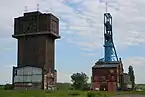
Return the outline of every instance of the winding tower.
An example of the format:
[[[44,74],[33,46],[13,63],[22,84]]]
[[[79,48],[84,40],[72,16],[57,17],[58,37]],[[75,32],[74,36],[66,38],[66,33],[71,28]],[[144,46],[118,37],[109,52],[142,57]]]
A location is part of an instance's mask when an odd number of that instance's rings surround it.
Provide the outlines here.
[[[107,62],[118,61],[118,59],[117,55],[113,41],[113,37],[112,26],[112,17],[110,13],[105,13],[104,16],[104,50],[105,48],[104,52],[105,50],[104,61]]]
[[[112,17],[110,13],[104,13],[104,58],[99,59],[92,68],[92,89],[94,90],[98,89],[96,90],[107,91],[115,91],[119,88],[121,88],[122,83],[122,79],[121,75],[123,74],[123,65],[121,61],[121,59],[122,58],[118,59],[114,44],[113,39],[112,22]]]
[[[34,88],[47,89],[50,87],[51,87],[55,86],[56,80],[56,75],[57,71],[55,69],[55,39],[56,39],[60,38],[59,31],[59,20],[57,17],[50,13],[42,13],[39,11],[35,11],[33,12],[27,12],[22,16],[14,19],[14,35],[12,35],[12,37],[17,39],[18,41],[17,63],[17,67],[13,67],[13,81],[12,81],[15,88]]]

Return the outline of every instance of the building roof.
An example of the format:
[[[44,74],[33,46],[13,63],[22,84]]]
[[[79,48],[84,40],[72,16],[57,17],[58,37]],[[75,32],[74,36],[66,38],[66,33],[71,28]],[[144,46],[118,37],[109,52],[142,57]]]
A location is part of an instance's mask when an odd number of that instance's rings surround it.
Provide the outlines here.
[[[26,12],[25,11],[24,16],[36,16],[42,14],[40,11],[35,11],[33,12]]]
[[[92,68],[105,67],[118,67],[120,63],[119,61],[106,62],[102,61],[97,61],[93,67]]]

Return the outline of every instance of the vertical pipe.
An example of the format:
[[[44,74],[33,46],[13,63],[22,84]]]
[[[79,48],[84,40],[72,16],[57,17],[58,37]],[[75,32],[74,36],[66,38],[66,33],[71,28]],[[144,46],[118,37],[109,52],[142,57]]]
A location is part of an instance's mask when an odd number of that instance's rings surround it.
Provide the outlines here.
[[[14,70],[15,72],[15,67],[13,65],[12,76],[12,86],[14,89],[14,79],[15,75]]]

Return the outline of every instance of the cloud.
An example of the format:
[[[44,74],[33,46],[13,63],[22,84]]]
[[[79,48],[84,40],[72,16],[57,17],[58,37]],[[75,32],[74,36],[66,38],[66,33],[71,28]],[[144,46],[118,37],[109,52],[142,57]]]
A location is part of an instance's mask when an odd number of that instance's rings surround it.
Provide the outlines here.
[[[11,35],[13,32],[13,18],[21,15],[24,11],[24,6],[28,5],[28,11],[35,10],[36,10],[36,6],[38,2],[39,3],[41,11],[46,12],[46,9],[47,10],[60,18],[60,33],[61,35],[66,34],[64,38],[71,38],[74,44],[75,43],[80,47],[86,49],[96,50],[98,48],[102,45],[103,45],[103,14],[105,11],[105,4],[106,0],[72,0],[74,1],[66,0],[32,0],[30,1],[26,0],[22,0],[21,2],[18,0],[14,0],[16,1],[18,6],[17,5],[16,7],[14,2],[10,3],[2,2],[0,5],[1,5],[0,10],[2,13],[1,17],[5,23],[1,22],[0,25],[1,34],[1,38],[7,37],[11,37]],[[108,4],[108,9],[111,13],[113,17],[113,30],[114,38],[115,42],[118,47],[128,47],[128,46],[144,44],[145,42],[145,37],[144,33],[145,29],[143,25],[145,20],[144,15],[144,5],[145,1],[141,0],[135,1],[137,0],[127,0],[129,1],[121,0],[107,0]],[[3,6],[3,5],[7,5],[8,6]],[[50,4],[49,6],[47,5]],[[8,15],[5,14],[10,14]],[[76,36],[74,37],[71,36]]]
[[[145,57],[130,57],[132,58],[128,58],[128,59],[124,61],[127,63],[129,63],[129,65],[139,66],[143,66],[144,68],[145,58]]]
[[[28,6],[28,11],[32,11],[36,10],[36,6],[39,2],[40,7],[40,11],[45,12],[47,10],[57,16],[60,20],[60,33],[62,36],[62,40],[75,44],[81,48],[79,49],[85,50],[83,51],[91,52],[92,53],[87,55],[89,55],[93,54],[92,52],[103,46],[103,15],[105,11],[105,0],[52,0],[20,0],[15,0],[11,2],[7,0],[6,0],[0,3],[0,13],[1,11],[0,20],[1,18],[0,27],[0,36],[1,42],[0,44],[3,44],[3,47],[0,47],[0,50],[10,50],[11,46],[8,46],[8,44],[4,44],[5,39],[12,40],[11,34],[12,36],[13,32],[13,18],[17,17],[23,14],[24,10],[24,6]],[[116,45],[118,49],[123,48],[140,45],[143,45],[145,42],[145,29],[144,25],[145,21],[144,15],[145,16],[144,10],[145,6],[144,7],[145,1],[143,0],[107,0],[108,2],[108,11],[112,13],[113,19],[113,32],[115,44]],[[140,73],[143,65],[139,65],[144,63],[144,58],[142,57],[133,57],[125,60],[124,61],[125,66],[132,65],[135,67],[135,71],[138,78],[136,79],[140,79]],[[69,74],[64,74],[61,75],[65,77],[63,78],[67,78]],[[68,79],[63,80],[67,82]],[[62,76],[60,79],[63,81]],[[144,78],[143,81],[145,81]],[[3,78],[6,79],[8,78]],[[142,81],[137,81],[140,82]]]
[[[94,50],[98,48],[102,45],[103,37],[103,14],[105,11],[105,0],[84,0],[86,1],[81,0],[75,1],[65,0],[61,0],[59,1],[55,0],[51,1],[49,0],[45,2],[51,3],[52,4],[48,7],[51,8],[51,12],[52,12],[60,18],[60,22],[64,22],[64,25],[60,25],[60,32],[68,34],[72,34],[65,37],[63,38],[72,38],[73,43],[74,43],[82,48]],[[129,1],[121,0],[107,0],[108,2],[108,9],[111,13],[113,17],[113,31],[115,42],[118,47],[128,47],[130,46],[144,44],[145,40],[145,36],[143,32],[145,31],[145,29],[143,26],[145,20],[144,17],[143,10],[140,10],[139,6],[143,8],[144,1],[142,0],[138,0],[136,3],[136,0],[127,0]],[[64,9],[66,10],[64,12],[63,8]]]
[[[57,72],[57,77],[58,81],[56,82],[71,82],[71,74],[70,73],[62,72]]]
[[[131,57],[129,58],[124,60],[123,63],[124,64],[125,72],[128,72],[128,69],[129,65],[132,65],[134,69],[135,73],[136,83],[140,83],[144,84],[145,80],[145,77],[142,76],[143,73],[144,75],[145,68],[144,63],[145,65],[145,57]]]
[[[9,66],[1,66],[0,71],[0,84],[12,83],[12,65],[11,67]]]
[[[14,24],[13,23],[13,19],[18,16],[22,15],[22,14],[24,11],[24,6],[29,6],[28,9],[29,10],[33,10],[35,9],[36,11],[36,7],[38,0],[30,0],[32,1],[26,0],[20,0],[22,1],[18,0],[14,0],[11,2],[10,2],[7,0],[6,0],[0,3],[0,10],[1,14],[0,16],[1,20],[0,25],[0,32],[1,30],[0,35],[1,33],[0,38],[11,38],[11,36],[13,33],[13,28]]]

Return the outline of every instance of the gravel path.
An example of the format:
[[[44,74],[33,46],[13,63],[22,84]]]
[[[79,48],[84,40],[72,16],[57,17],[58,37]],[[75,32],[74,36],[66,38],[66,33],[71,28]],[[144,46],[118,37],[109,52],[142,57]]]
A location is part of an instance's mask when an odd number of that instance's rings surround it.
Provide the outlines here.
[[[112,96],[113,97],[145,97],[145,95],[132,94],[128,95],[124,95]]]

